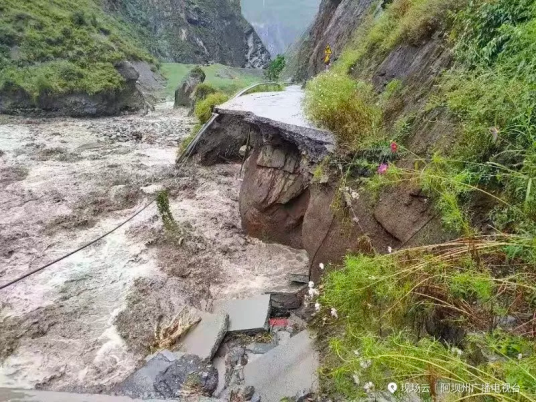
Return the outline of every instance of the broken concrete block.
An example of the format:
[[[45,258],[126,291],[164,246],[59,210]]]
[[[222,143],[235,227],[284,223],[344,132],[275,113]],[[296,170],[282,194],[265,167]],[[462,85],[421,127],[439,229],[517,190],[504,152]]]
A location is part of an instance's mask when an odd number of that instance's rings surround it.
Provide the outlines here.
[[[154,383],[158,375],[168,369],[176,359],[176,356],[172,354],[173,358],[170,359],[166,355],[160,352],[155,355],[141,368],[132,374],[124,381],[116,387],[114,388],[114,392],[123,395],[129,396],[133,398],[139,398],[143,399],[150,398],[158,398],[159,394],[154,390]]]
[[[263,295],[247,299],[238,299],[216,302],[214,310],[217,313],[227,314],[229,317],[229,325],[228,332],[257,332],[267,330],[267,323],[270,312],[270,295]]]
[[[175,361],[164,371],[157,376],[154,382],[154,389],[158,392],[159,396],[168,399],[181,397],[183,387],[193,387],[199,390],[201,394],[210,395],[216,390],[218,382],[218,373],[216,368],[212,365],[204,361],[195,355],[184,355]]]
[[[20,389],[0,388],[0,402],[161,402],[161,399],[133,399],[126,396],[111,396],[99,394],[87,394],[60,392]],[[199,397],[194,400],[197,402],[222,402],[211,398]]]
[[[273,311],[273,315],[279,316],[288,314],[290,311],[295,310],[301,307],[303,297],[303,293],[306,287],[302,286],[294,291],[274,291],[268,292],[271,298],[271,307]]]
[[[204,312],[197,312],[201,320],[185,337],[179,348],[179,351],[186,354],[191,354],[199,356],[202,360],[209,361],[213,358],[227,332],[229,324],[229,318],[227,314],[212,314]]]
[[[278,346],[244,367],[245,384],[253,386],[263,402],[278,402],[283,398],[293,396],[305,389],[314,392],[318,389],[318,377],[319,357],[308,331],[303,331],[297,335],[293,337],[284,345]]]
[[[289,279],[291,282],[303,284],[308,284],[309,280],[309,274],[307,273],[290,273],[289,275]]]

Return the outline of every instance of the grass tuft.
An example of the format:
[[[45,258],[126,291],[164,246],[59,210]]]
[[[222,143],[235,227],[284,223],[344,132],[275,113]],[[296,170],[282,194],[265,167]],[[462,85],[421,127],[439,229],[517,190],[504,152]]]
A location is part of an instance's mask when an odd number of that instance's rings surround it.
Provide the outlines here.
[[[377,100],[371,85],[362,82],[358,82],[345,75],[334,72],[327,72],[319,75],[308,83],[305,102],[305,109],[310,118],[319,125],[333,132],[337,137],[340,146],[349,149],[355,149],[373,140],[378,140],[381,134],[381,110],[377,104]]]

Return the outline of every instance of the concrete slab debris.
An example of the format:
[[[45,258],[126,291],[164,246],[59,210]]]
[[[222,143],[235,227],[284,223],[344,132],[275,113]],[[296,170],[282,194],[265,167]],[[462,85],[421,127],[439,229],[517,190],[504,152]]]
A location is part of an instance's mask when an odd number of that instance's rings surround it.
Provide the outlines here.
[[[141,399],[131,399],[130,397],[122,396],[96,395],[56,392],[31,390],[10,389],[6,388],[0,388],[0,402],[141,402]],[[153,399],[147,399],[143,402],[156,402],[159,400]],[[203,398],[199,401],[207,402],[211,400],[211,398]]]
[[[143,402],[161,402],[161,399],[132,399],[126,396],[113,396],[98,394],[82,394],[62,392],[58,392],[31,390],[25,390],[4,388],[0,388],[0,402]],[[201,396],[197,396],[195,400],[197,402],[216,402],[220,400]],[[175,401],[180,401],[180,399],[175,399]]]
[[[272,291],[266,293],[270,295],[271,305],[272,311],[274,315],[286,315],[291,311],[300,308],[302,304],[303,296],[305,293],[306,286],[302,285],[290,290],[282,290],[276,289]]]
[[[289,281],[296,283],[304,284],[308,284],[309,280],[309,274],[307,273],[290,273],[289,276]]]
[[[113,389],[113,393],[134,398],[147,399],[151,398],[156,399],[161,399],[174,398],[178,397],[183,386],[186,382],[194,378],[202,391],[209,396],[216,389],[218,380],[218,374],[216,369],[210,364],[195,355],[190,355],[168,352],[170,353],[158,353],[141,368],[129,376],[125,381],[118,385]]]
[[[155,381],[159,374],[166,371],[173,363],[176,359],[175,355],[169,357],[169,353],[164,354],[160,352],[158,353],[141,368],[132,374],[123,382],[114,388],[114,393],[142,399],[149,398],[158,398],[159,396],[154,387]]]
[[[227,314],[229,317],[229,323],[228,332],[258,332],[267,330],[267,323],[270,312],[270,295],[263,295],[247,299],[238,299],[215,302],[214,309],[215,313]]]
[[[179,348],[180,352],[199,356],[202,360],[211,361],[227,332],[229,325],[229,317],[226,313],[220,314],[212,314],[199,311],[198,314],[202,319],[185,337]]]
[[[285,397],[291,397],[304,390],[315,392],[318,388],[318,378],[319,358],[309,331],[303,331],[297,335],[293,337],[284,345],[280,345],[244,367],[245,384],[253,386],[263,402],[278,402]]]

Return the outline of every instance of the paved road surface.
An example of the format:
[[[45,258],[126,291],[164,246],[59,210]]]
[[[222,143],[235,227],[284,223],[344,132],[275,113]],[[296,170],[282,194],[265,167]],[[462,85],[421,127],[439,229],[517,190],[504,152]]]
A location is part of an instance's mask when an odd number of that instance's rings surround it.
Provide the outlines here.
[[[253,113],[259,117],[265,118],[287,124],[310,128],[314,128],[314,125],[306,118],[302,108],[302,102],[304,98],[304,91],[298,86],[289,86],[285,91],[277,92],[264,92],[245,95],[229,101],[219,106],[218,109],[223,110],[230,110]]]

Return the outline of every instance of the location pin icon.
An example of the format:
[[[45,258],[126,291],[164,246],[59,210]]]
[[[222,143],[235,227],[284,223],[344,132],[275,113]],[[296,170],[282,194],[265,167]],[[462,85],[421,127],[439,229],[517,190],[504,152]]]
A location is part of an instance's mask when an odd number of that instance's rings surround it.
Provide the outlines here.
[[[396,392],[397,388],[397,384],[393,382],[388,384],[388,388],[389,392],[391,392],[393,394]]]

